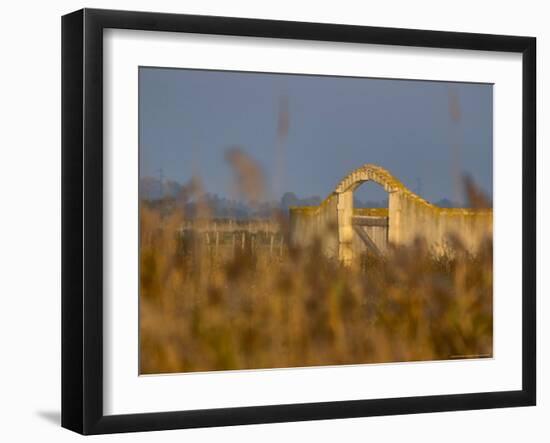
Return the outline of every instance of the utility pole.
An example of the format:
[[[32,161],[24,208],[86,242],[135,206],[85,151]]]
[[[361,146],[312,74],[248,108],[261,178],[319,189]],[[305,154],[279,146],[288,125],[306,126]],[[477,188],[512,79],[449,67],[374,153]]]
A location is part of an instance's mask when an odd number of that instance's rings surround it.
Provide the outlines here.
[[[164,198],[164,188],[163,183],[164,179],[163,170],[161,167],[159,170],[159,192],[160,198],[158,199],[163,200]]]

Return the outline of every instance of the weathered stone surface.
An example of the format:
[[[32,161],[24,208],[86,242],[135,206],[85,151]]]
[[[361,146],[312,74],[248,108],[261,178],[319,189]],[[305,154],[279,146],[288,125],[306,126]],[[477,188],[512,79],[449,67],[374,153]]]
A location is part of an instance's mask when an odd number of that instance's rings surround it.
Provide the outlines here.
[[[331,257],[337,257],[345,263],[351,263],[358,250],[356,235],[353,226],[353,215],[367,215],[388,217],[387,237],[385,241],[391,245],[406,245],[422,237],[437,254],[450,248],[449,240],[451,236],[463,243],[470,252],[475,253],[480,243],[492,235],[492,209],[440,208],[430,203],[411,191],[383,167],[371,164],[366,164],[353,171],[341,180],[334,190],[318,207],[290,207],[290,224],[291,242],[298,245],[307,245],[314,241],[321,241],[324,253]],[[353,193],[363,182],[374,181],[383,187],[388,193],[388,212],[377,208],[353,209]]]

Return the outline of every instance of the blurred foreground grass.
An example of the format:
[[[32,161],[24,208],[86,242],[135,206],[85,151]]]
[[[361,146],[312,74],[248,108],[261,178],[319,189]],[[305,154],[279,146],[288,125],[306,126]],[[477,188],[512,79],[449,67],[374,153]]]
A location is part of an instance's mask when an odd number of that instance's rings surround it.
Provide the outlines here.
[[[353,268],[344,268],[336,261],[325,258],[318,247],[306,250],[286,249],[282,256],[264,251],[238,250],[229,258],[220,258],[200,242],[191,251],[182,249],[177,231],[183,220],[177,212],[161,215],[158,210],[142,205],[140,224],[140,369],[142,374],[201,371],[394,362],[492,356],[492,244],[487,242],[476,256],[471,256],[457,242],[451,255],[435,258],[421,241],[410,247],[393,249],[385,259],[364,255]]]

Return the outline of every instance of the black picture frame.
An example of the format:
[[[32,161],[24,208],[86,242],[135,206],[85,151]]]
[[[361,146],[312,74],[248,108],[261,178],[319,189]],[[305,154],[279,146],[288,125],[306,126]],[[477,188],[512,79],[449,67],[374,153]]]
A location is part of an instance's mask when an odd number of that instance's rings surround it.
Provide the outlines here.
[[[83,9],[64,16],[62,20],[62,426],[83,434],[94,434],[309,420],[523,406],[536,405],[536,38],[525,37],[417,30],[207,16]],[[466,393],[460,394],[262,406],[121,415],[104,415],[103,408],[103,150],[103,30],[108,28],[310,40],[510,52],[522,54],[523,75],[522,122],[523,263],[522,272],[522,389],[515,391]]]

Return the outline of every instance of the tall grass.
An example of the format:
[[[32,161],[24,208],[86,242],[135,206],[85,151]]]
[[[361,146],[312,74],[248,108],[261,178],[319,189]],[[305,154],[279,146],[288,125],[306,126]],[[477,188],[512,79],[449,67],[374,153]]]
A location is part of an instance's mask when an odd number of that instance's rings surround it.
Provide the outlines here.
[[[338,262],[324,257],[319,244],[307,249],[286,248],[282,256],[263,250],[236,250],[234,256],[218,257],[200,241],[184,248],[177,233],[183,219],[179,211],[163,215],[157,210],[142,204],[140,226],[141,245],[140,252],[140,367],[143,374],[179,372],[394,362],[492,356],[492,244],[487,242],[476,256],[471,256],[458,242],[454,245],[452,255],[435,257],[421,241],[411,246],[393,249],[384,259],[363,255],[353,267],[343,267]]]

